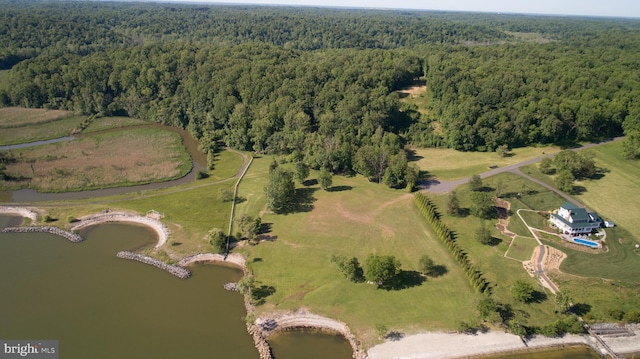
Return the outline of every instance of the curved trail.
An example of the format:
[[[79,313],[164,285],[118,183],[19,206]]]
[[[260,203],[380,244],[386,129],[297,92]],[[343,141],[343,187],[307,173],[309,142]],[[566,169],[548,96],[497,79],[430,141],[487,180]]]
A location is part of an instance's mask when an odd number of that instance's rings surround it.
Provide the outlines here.
[[[548,154],[543,156],[539,156],[525,161],[484,172],[478,175],[482,178],[486,178],[501,173],[510,172],[526,178],[547,188],[557,193],[573,203],[581,206],[577,201],[551,186],[550,186],[543,182],[535,179],[523,173],[519,170],[521,167],[541,161],[543,158],[556,156],[554,154]],[[421,184],[423,190],[433,193],[448,193],[457,187],[470,181],[471,177],[467,177],[461,179],[452,181],[433,179],[425,181]],[[571,150],[578,151],[587,149],[622,139],[624,137],[617,137],[609,140],[596,143],[587,144]]]

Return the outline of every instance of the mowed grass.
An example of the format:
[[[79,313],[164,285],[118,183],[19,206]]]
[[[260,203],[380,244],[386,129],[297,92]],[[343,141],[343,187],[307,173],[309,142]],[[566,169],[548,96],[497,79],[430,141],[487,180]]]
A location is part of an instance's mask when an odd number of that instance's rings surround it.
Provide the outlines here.
[[[537,241],[533,237],[528,237],[516,236],[513,240],[505,256],[521,261],[521,262],[530,260],[534,250],[538,245]]]
[[[72,116],[56,120],[32,124],[16,127],[6,128],[2,128],[0,132],[0,145],[8,145],[32,142],[57,138],[68,136],[77,131],[86,118],[83,116]]]
[[[556,241],[544,242],[553,245],[564,252],[568,254],[568,258],[564,260],[560,268],[563,272],[582,276],[595,277],[633,283],[640,284],[640,256],[634,249],[637,242],[629,237],[628,232],[621,228],[606,229],[607,235],[606,244],[607,252],[603,253],[593,253],[590,251],[580,251],[569,248]]]
[[[380,323],[392,330],[407,332],[428,329],[453,329],[459,321],[476,322],[475,303],[477,299],[462,271],[443,245],[435,237],[427,223],[420,215],[413,201],[413,195],[388,189],[359,177],[334,176],[333,191],[323,191],[316,185],[302,188],[310,198],[306,211],[284,215],[264,213],[262,220],[270,229],[270,239],[253,246],[244,244],[237,249],[246,255],[259,286],[272,286],[275,292],[266,298],[266,303],[258,307],[258,311],[308,309],[313,312],[345,321],[367,346],[378,341],[374,329]],[[417,271],[420,256],[426,254],[446,270],[442,276],[428,278],[424,283],[412,285],[400,290],[385,290],[366,283],[352,283],[341,276],[331,261],[331,255],[356,256],[362,264],[369,254],[394,255],[401,263],[404,271]],[[246,213],[256,215],[264,209],[262,190],[267,179],[269,158],[256,159],[240,188],[240,195],[245,201],[239,205],[236,218]],[[311,179],[318,174],[312,172]]]
[[[534,279],[530,277],[523,267],[521,262],[504,257],[504,254],[507,250],[506,244],[511,239],[499,233],[495,226],[496,220],[482,220],[471,215],[461,216],[451,216],[446,214],[447,195],[432,196],[440,211],[444,222],[455,232],[457,240],[461,248],[467,252],[470,260],[476,265],[490,283],[492,288],[492,297],[498,302],[512,306],[515,311],[520,310],[528,313],[527,325],[534,326],[543,326],[555,320],[554,307],[552,300],[548,300],[537,303],[526,304],[513,300],[510,290],[517,280],[523,280],[530,283],[534,288],[540,288],[540,284]],[[520,185],[517,180],[508,181],[514,174],[504,173],[484,180],[485,187],[495,188],[497,182],[502,180],[505,191],[513,191]],[[476,231],[482,226],[489,228],[493,237],[501,240],[499,244],[492,246],[483,244],[476,240]],[[457,189],[462,208],[469,208],[471,204],[470,197],[470,187],[466,185]],[[515,242],[517,246],[523,245],[521,259],[526,260],[526,252],[530,258],[529,243],[526,247],[519,239]],[[516,221],[515,217],[511,217],[511,222]],[[530,236],[529,232],[522,236]],[[529,240],[536,242],[533,238]],[[507,200],[511,198],[502,198]]]
[[[551,153],[559,152],[560,149],[556,147],[526,147],[513,149],[511,155],[506,157],[500,157],[496,152],[462,152],[451,149],[435,148],[413,148],[416,157],[418,158],[417,163],[421,170],[426,171],[430,176],[445,180],[453,180],[468,177],[474,174],[479,174],[488,171],[490,166],[497,166],[502,167]]]
[[[3,108],[0,108],[0,128],[10,128],[54,121],[73,116],[73,112],[61,110],[37,109],[14,107],[7,107]]]
[[[208,231],[215,228],[222,230],[226,233],[231,211],[231,202],[224,202],[219,199],[219,190],[233,188],[234,181],[219,183],[213,183],[209,185],[190,188],[180,191],[125,200],[120,202],[113,202],[111,206],[132,210],[143,214],[152,209],[164,214],[163,222],[168,224],[172,234],[170,244],[164,248],[173,258],[182,258],[190,254],[211,252],[211,248],[206,237]]]
[[[624,160],[621,155],[622,149],[622,141],[617,141],[596,147],[590,150],[595,154],[596,166],[604,170],[601,178],[577,181],[575,185],[584,187],[585,190],[575,197],[590,209],[596,211],[604,218],[612,221],[622,227],[632,235],[636,241],[640,241],[640,206],[640,161]]]
[[[149,122],[139,119],[128,117],[120,116],[122,117],[103,117],[94,119],[83,131],[83,133],[87,133],[100,131],[109,129],[125,127],[132,126],[149,124]]]
[[[609,252],[596,255],[578,251],[563,262],[561,269],[566,272],[579,275],[614,279],[624,281],[632,277],[634,282],[640,282],[640,257],[635,249],[635,244],[639,244],[640,236],[640,228],[636,225],[640,219],[640,212],[637,205],[640,201],[640,167],[638,161],[631,161],[623,159],[621,155],[621,141],[616,141],[595,147],[589,150],[595,154],[596,165],[600,170],[600,175],[598,179],[592,179],[576,181],[575,185],[582,188],[581,193],[573,196],[593,211],[598,212],[600,216],[616,223],[618,227],[613,229],[607,229],[607,245]],[[527,171],[537,178],[552,182],[551,177],[540,173],[536,167],[528,166]],[[564,247],[558,247],[565,251]]]
[[[586,278],[569,274],[565,274],[555,271],[550,274],[551,279],[561,288],[567,292],[572,299],[574,305],[578,304],[580,308],[584,309],[586,313],[582,317],[590,323],[605,322],[619,322],[618,318],[613,318],[609,315],[609,311],[613,309],[627,312],[637,311],[640,306],[640,290],[637,283],[612,281],[607,279],[591,278]]]
[[[56,192],[63,191],[74,191],[146,183],[167,180],[184,176],[191,169],[191,161],[182,144],[179,135],[166,131],[150,129],[136,129],[82,138],[65,142],[17,150],[12,153],[18,161],[7,165],[6,173],[17,180],[0,182],[5,186],[14,186],[18,183],[42,191]]]

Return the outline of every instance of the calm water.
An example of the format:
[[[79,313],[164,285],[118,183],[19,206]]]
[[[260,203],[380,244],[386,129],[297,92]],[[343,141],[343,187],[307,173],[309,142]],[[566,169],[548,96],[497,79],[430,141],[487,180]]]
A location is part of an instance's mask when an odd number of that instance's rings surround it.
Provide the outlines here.
[[[89,228],[81,233],[87,239],[79,245],[49,234],[0,234],[0,281],[1,285],[0,306],[0,339],[59,339],[61,358],[215,358],[254,359],[259,357],[246,330],[243,319],[245,312],[240,294],[226,291],[222,287],[223,283],[239,280],[241,272],[235,269],[212,265],[192,266],[193,276],[187,280],[181,280],[153,267],[136,262],[116,258],[114,254],[121,250],[134,250],[151,246],[155,241],[154,233],[144,227],[120,224],[105,224]],[[292,332],[275,336],[272,343],[278,359],[297,358],[326,358],[329,352],[331,358],[344,359],[352,358],[348,342],[342,337],[313,333]],[[0,227],[19,224],[20,220],[16,217],[0,216]]]
[[[581,347],[573,347],[558,349],[543,349],[530,352],[522,352],[481,357],[487,359],[600,359],[602,358],[589,348],[580,346]]]
[[[348,342],[344,337],[337,335],[314,333],[301,330],[274,334],[268,339],[275,359],[325,359],[329,358],[336,359],[348,359],[352,358],[352,350]]]
[[[240,294],[224,291],[221,286],[228,281],[237,281],[240,277],[240,271],[219,266],[207,265],[193,267],[193,277],[187,280],[181,280],[153,267],[136,262],[116,258],[114,254],[121,250],[134,250],[154,243],[154,234],[146,228],[126,225],[111,224],[96,226],[82,233],[88,240],[77,245],[59,237],[47,234],[0,234],[0,281],[2,288],[0,299],[0,339],[58,339],[60,344],[61,358],[246,358],[256,359],[258,355],[247,332],[242,319],[245,313]]]

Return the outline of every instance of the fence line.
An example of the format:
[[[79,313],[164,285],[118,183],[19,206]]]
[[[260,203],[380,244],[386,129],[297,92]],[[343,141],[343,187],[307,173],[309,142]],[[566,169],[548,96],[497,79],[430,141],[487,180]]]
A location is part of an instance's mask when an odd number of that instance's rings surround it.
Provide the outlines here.
[[[253,156],[251,156],[248,163],[239,177],[234,187],[234,192],[232,202],[232,206],[227,237],[225,255],[225,260],[229,253],[230,241],[231,234],[234,216],[238,188],[241,181],[248,170],[253,160]]]

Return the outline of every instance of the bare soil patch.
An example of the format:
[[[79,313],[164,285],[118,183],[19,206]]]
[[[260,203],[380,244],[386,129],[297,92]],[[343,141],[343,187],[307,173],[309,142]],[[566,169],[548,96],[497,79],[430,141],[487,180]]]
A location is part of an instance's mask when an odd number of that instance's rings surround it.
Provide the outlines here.
[[[504,235],[508,236],[509,238],[514,239],[516,235],[515,233],[508,230],[508,226],[510,218],[509,213],[510,208],[511,204],[507,201],[500,198],[496,198],[495,205],[496,209],[498,213],[498,222],[495,227]]]
[[[424,82],[420,81],[415,83],[411,86],[407,88],[399,90],[398,93],[400,93],[402,98],[403,97],[407,97],[416,98],[421,94],[425,92],[426,92],[427,88],[426,84]]]
[[[14,179],[10,181],[0,181],[0,188],[12,186],[30,187],[46,192],[72,191],[155,182],[181,177],[187,173],[191,166],[189,157],[184,148],[178,135],[167,131],[147,129],[118,132],[89,137],[67,142],[25,149],[15,152],[16,162],[7,165],[6,173]]]
[[[560,266],[562,262],[567,256],[565,253],[553,247],[546,246],[546,253],[544,263],[545,269],[550,270],[559,270]]]
[[[72,116],[74,114],[69,111],[58,110],[36,109],[13,107],[8,107],[4,108],[0,108],[0,128],[8,128],[48,122],[57,120]]]

